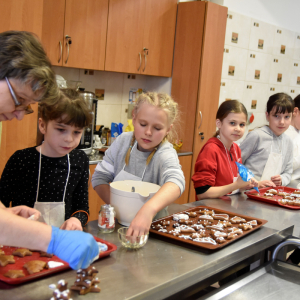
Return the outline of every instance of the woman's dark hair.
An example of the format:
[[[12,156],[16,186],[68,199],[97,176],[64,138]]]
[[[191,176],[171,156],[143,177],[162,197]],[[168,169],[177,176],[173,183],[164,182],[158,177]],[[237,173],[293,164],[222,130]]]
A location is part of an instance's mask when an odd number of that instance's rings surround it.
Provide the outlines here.
[[[216,119],[218,119],[222,122],[228,115],[230,113],[244,113],[247,121],[248,115],[247,111],[245,107],[240,101],[236,100],[228,100],[226,101],[225,101],[220,105],[216,115]],[[214,136],[215,137],[220,134],[218,129]]]
[[[295,97],[294,100],[294,107],[297,107],[300,111],[300,95],[299,95]]]
[[[269,115],[274,108],[275,108],[274,114],[284,113],[282,114],[288,113],[292,113],[294,108],[294,103],[291,97],[288,95],[284,93],[277,93],[269,97],[267,104],[267,108],[266,110]]]

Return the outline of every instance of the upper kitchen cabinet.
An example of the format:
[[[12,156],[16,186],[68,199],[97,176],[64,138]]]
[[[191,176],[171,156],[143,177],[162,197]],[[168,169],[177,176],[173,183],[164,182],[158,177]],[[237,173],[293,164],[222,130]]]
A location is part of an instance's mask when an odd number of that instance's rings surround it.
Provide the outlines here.
[[[53,65],[61,66],[99,70],[104,70],[108,9],[108,0],[44,0],[42,38],[43,44],[50,59]]]
[[[38,0],[0,0],[0,9],[1,13],[0,24],[0,32],[11,30],[23,30],[32,32],[36,34],[40,37],[41,36],[43,5],[42,1]]]
[[[158,76],[171,77],[172,73],[172,67],[176,19],[177,5],[177,0],[109,0],[109,8],[105,70],[128,73],[134,73]]]

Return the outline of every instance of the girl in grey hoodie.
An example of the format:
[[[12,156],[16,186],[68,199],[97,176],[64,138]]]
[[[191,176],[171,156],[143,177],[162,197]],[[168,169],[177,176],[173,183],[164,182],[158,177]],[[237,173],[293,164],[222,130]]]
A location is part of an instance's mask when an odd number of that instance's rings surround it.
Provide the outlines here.
[[[291,97],[284,93],[278,93],[271,96],[270,97],[267,103],[266,119],[269,123],[268,127],[267,125],[249,132],[245,139],[240,145],[243,164],[247,167],[254,173],[255,177],[259,182],[259,188],[271,186],[285,186],[289,184],[293,170],[293,141],[284,133],[288,128],[291,123],[291,119],[293,110],[293,101]]]

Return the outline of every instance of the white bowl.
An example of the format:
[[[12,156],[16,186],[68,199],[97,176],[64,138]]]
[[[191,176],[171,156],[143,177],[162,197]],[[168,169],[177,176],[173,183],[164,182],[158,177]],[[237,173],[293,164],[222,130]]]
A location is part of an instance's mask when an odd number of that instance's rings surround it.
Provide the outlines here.
[[[115,209],[116,217],[121,225],[130,226],[131,221],[133,220],[137,213],[141,208],[160,188],[160,186],[155,184],[139,181],[126,180],[124,181],[119,181],[110,183],[110,203]],[[134,187],[135,192],[132,192],[132,187]]]

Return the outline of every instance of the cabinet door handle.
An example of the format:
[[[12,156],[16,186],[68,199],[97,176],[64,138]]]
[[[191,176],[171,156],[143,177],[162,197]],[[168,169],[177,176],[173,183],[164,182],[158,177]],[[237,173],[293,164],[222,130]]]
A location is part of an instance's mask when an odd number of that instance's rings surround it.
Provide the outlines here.
[[[148,55],[148,49],[147,48],[143,48],[144,54],[145,65],[144,66],[143,73],[145,71],[147,63],[147,56],[145,55]]]
[[[146,68],[147,62],[147,58],[145,53],[144,52],[144,57],[145,63],[143,71],[144,72]]]
[[[140,51],[139,53],[140,63],[137,71],[139,71],[141,67],[142,61],[142,57]]]
[[[70,36],[66,35],[65,37],[66,39],[67,53],[67,57],[65,63],[66,64],[67,64],[69,56],[69,54],[70,46],[68,45],[72,44],[72,41]]]
[[[203,118],[202,117],[202,113],[203,112],[199,111],[200,117],[201,118],[200,123],[198,127],[199,130],[200,128],[201,127]]]
[[[60,51],[60,56],[58,60],[58,64],[61,60],[62,56],[62,45],[61,41],[59,41]]]

